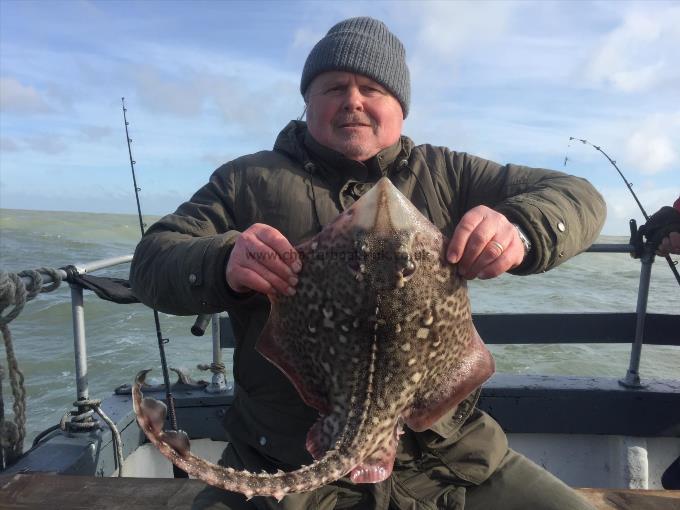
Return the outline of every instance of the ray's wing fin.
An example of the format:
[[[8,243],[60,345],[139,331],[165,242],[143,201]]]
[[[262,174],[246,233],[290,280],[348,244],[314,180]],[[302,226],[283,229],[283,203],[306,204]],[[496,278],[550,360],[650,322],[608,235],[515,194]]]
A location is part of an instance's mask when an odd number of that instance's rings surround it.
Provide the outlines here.
[[[300,347],[301,335],[299,331],[282,328],[278,316],[278,308],[276,302],[273,302],[269,318],[256,344],[256,349],[286,375],[298,392],[303,401],[308,405],[316,409],[322,414],[327,414],[329,410],[329,405],[326,386],[315,377],[308,362],[308,358]]]
[[[449,410],[457,405],[494,374],[495,364],[493,358],[473,325],[471,324],[472,341],[463,359],[448,371],[433,377],[425,384],[421,386],[421,390],[417,393],[412,407],[405,420],[406,424],[416,432],[425,430],[430,427]],[[429,396],[424,396],[425,391],[432,388],[437,388],[436,392],[430,392]]]

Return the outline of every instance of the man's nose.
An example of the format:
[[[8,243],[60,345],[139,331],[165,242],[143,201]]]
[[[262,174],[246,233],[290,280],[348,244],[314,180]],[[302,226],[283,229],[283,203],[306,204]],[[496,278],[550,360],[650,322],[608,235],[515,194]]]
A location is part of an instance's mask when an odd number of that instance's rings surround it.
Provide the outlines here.
[[[363,97],[358,87],[354,86],[347,87],[347,89],[344,100],[343,108],[347,111],[363,111]]]

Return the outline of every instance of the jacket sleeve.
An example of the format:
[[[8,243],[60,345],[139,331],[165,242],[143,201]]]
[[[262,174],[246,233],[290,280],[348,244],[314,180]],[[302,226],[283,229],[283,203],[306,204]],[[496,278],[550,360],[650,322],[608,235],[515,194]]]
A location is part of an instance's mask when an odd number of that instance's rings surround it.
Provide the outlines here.
[[[239,232],[236,228],[234,212],[237,193],[237,170],[229,162],[214,172],[207,184],[197,191],[189,201],[184,203],[173,213],[162,218],[149,228],[136,248],[130,271],[130,281],[134,292],[143,303],[162,312],[180,315],[215,313],[226,310],[233,301],[242,299],[246,296],[233,292],[226,283],[225,270],[227,261]]]
[[[510,164],[502,165],[463,153],[448,152],[449,175],[460,199],[455,205],[460,209],[454,212],[454,217],[460,218],[464,212],[478,205],[486,205],[505,215],[510,221],[519,225],[526,233],[532,244],[532,250],[520,266],[510,272],[516,274],[529,274],[547,271],[586,249],[593,243],[602,228],[606,215],[606,206],[602,197],[587,180],[555,171]]]

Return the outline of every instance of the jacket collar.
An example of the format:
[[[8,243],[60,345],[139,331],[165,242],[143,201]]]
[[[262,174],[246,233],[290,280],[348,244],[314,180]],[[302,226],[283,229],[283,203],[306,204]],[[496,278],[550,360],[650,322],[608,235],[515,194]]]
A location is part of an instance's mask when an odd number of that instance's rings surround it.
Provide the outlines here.
[[[316,203],[314,187],[322,182],[340,210],[345,210],[367,191],[382,177],[401,170],[403,161],[408,162],[414,143],[407,137],[403,136],[393,145],[384,149],[366,162],[358,162],[347,158],[340,153],[322,145],[309,134],[306,123],[301,121],[292,121],[279,133],[273,150],[287,154],[291,158],[298,161],[304,168],[309,178],[309,182],[316,220],[320,230],[323,224]]]
[[[365,162],[361,162],[349,159],[342,154],[321,144],[313,138],[309,131],[305,131],[304,144],[308,151],[321,161],[322,163],[343,174],[345,178],[351,178],[362,181],[375,180],[386,175],[392,163],[396,160],[402,149],[401,138],[394,144],[382,150],[377,154]]]
[[[401,140],[389,147],[384,149],[365,162],[361,162],[349,159],[340,153],[321,144],[313,138],[311,134],[306,129],[303,142],[305,147],[316,164],[318,173],[335,189],[339,189],[346,183],[350,181],[363,182],[374,182],[386,174],[401,151]]]

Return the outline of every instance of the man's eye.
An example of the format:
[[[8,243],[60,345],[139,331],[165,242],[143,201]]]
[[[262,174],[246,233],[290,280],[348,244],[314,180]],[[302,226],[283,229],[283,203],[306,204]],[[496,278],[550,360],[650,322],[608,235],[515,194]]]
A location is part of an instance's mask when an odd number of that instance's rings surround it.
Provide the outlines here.
[[[327,89],[325,93],[333,95],[341,94],[343,91],[343,87],[340,85],[335,85],[337,86],[332,86]]]
[[[381,89],[374,87],[364,87],[363,90],[365,95],[376,95],[381,94],[383,93]]]

